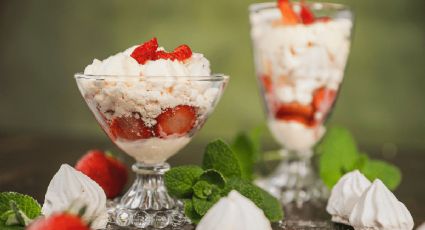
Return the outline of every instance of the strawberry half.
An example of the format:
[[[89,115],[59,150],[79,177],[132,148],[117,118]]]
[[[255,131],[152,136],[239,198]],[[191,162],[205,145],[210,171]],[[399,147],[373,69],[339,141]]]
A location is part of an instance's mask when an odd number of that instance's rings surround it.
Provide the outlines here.
[[[324,115],[328,113],[332,106],[335,100],[337,92],[334,90],[323,87],[314,92],[313,101],[313,106],[315,110],[323,113]]]
[[[74,215],[65,213],[61,213],[59,214],[55,214],[51,216],[39,219],[30,224],[26,229],[27,230],[90,230],[90,229],[86,223],[80,218]]]
[[[145,139],[149,138],[153,136],[153,132],[149,127],[145,126],[145,125],[142,119],[137,118],[133,117],[117,117],[112,120],[112,121],[109,128],[111,134],[114,139],[119,138],[125,139],[128,140],[134,140]]]
[[[283,23],[287,25],[294,25],[298,23],[299,21],[298,17],[294,10],[293,10],[291,2],[288,0],[278,0],[278,6],[281,12],[283,20]]]
[[[311,125],[311,123],[313,119],[314,111],[312,106],[308,106],[302,105],[298,103],[289,103],[287,104],[281,104],[278,108],[276,114],[275,112],[275,117],[278,119],[290,121],[294,121],[303,123],[306,125]]]
[[[154,60],[154,59],[156,56],[156,51],[158,47],[158,43],[156,38],[155,37],[141,45],[134,49],[134,50],[130,56],[136,60],[139,64],[144,64],[149,60]]]
[[[103,189],[107,197],[111,199],[119,195],[122,191],[128,179],[128,174],[126,165],[113,156],[104,152],[100,150],[89,150],[77,163],[75,168],[83,173],[99,184]]]
[[[175,135],[182,136],[189,132],[194,126],[196,121],[196,110],[194,107],[186,105],[180,105],[173,108],[167,109],[163,112],[156,118],[157,122],[157,126],[156,134],[163,137],[171,135]]]
[[[301,7],[300,16],[303,23],[303,24],[307,25],[312,24],[315,22],[315,17],[313,13],[309,8],[303,1],[301,4]]]
[[[173,54],[176,60],[183,61],[191,57],[192,56],[192,52],[189,46],[185,45],[180,45],[180,46],[174,49]]]

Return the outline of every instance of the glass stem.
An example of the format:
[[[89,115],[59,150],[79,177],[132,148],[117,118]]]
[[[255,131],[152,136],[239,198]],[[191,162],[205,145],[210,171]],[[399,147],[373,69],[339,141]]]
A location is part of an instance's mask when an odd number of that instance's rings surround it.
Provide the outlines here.
[[[173,209],[176,204],[176,200],[169,196],[164,183],[164,173],[170,169],[170,165],[168,163],[164,163],[152,165],[145,164],[140,162],[133,164],[132,169],[136,174],[136,178],[133,184],[127,192],[121,199],[121,206],[129,209],[154,210],[164,210]]]

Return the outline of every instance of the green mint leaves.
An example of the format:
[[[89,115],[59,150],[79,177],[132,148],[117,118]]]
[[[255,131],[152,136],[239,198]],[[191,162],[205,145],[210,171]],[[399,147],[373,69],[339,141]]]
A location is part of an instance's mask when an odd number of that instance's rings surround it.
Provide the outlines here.
[[[14,192],[0,192],[0,229],[8,229],[13,230],[22,229],[30,223],[32,219],[34,219],[41,215],[41,207],[39,203],[34,199],[32,197]]]
[[[173,168],[165,173],[165,184],[170,194],[175,197],[183,200],[185,205],[185,213],[194,223],[198,223],[202,217],[220,198],[226,196],[232,190],[236,190],[254,202],[257,206],[263,210],[267,218],[272,222],[280,221],[283,217],[283,212],[281,207],[279,201],[263,190],[251,183],[253,172],[254,159],[256,150],[251,139],[246,136],[239,136],[233,145],[235,152],[231,147],[221,140],[217,140],[208,144],[205,150],[202,168],[197,166],[182,166]],[[242,157],[242,153],[247,153],[248,157]]]
[[[392,190],[396,189],[401,180],[401,172],[397,167],[384,161],[372,160],[368,158],[367,154],[359,152],[355,139],[347,129],[340,127],[333,127],[328,130],[327,133],[321,142],[317,147],[316,150],[320,157],[319,160],[319,166],[320,176],[324,183],[331,189],[343,175],[348,172],[357,169],[363,173],[368,179],[373,180],[377,178],[381,179],[388,188]]]

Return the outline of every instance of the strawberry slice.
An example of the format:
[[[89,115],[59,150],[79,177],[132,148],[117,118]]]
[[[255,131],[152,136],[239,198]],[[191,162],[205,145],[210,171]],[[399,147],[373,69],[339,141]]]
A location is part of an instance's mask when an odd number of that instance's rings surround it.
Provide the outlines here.
[[[290,121],[294,121],[303,123],[306,125],[311,125],[311,121],[313,120],[314,111],[312,106],[308,106],[299,104],[294,102],[295,103],[282,104],[278,107],[277,111],[274,116],[278,119]]]
[[[313,101],[313,106],[315,110],[323,113],[324,115],[328,113],[332,106],[335,100],[337,92],[334,90],[328,88],[322,87],[314,92]]]
[[[192,52],[189,46],[185,45],[180,45],[180,46],[174,49],[173,54],[176,60],[183,61],[191,57],[192,56]]]
[[[171,135],[175,135],[182,136],[189,132],[194,126],[196,121],[196,110],[194,107],[186,105],[180,105],[173,108],[167,109],[163,112],[157,117],[157,126],[156,132],[158,135],[163,137]]]
[[[112,120],[110,127],[110,132],[113,138],[122,138],[128,140],[134,140],[145,139],[149,138],[153,136],[153,133],[151,129],[144,124],[143,120],[133,117],[117,117]]]
[[[266,75],[262,75],[260,78],[260,80],[266,92],[271,92],[273,87],[273,84],[270,76]]]
[[[278,0],[278,6],[281,12],[283,19],[283,23],[287,25],[294,25],[298,23],[299,21],[298,17],[294,10],[293,11],[292,5],[289,0]]]
[[[315,17],[313,13],[309,8],[303,1],[301,4],[301,7],[300,16],[303,23],[303,24],[307,25],[312,24],[315,22]]]
[[[141,45],[134,49],[134,50],[130,56],[136,60],[139,64],[144,64],[149,60],[153,60],[156,56],[156,51],[158,47],[158,43],[156,38],[155,37]]]

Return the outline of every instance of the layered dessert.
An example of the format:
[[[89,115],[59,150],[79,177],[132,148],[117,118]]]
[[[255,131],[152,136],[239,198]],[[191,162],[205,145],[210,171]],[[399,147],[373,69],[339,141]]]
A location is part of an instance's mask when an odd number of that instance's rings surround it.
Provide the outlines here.
[[[344,71],[349,51],[352,24],[351,20],[342,14],[329,17],[323,17],[314,14],[313,6],[305,3],[292,3],[287,0],[278,0],[278,7],[269,3],[252,5],[250,17],[252,28],[251,34],[254,46],[255,61],[257,74],[264,97],[268,115],[270,129],[278,141],[288,149],[300,152],[306,152],[320,139],[325,130],[323,124],[333,106],[338,90],[343,79]]]
[[[86,67],[83,75],[77,77],[78,86],[90,108],[105,131],[117,146],[140,162],[147,164],[154,164],[161,163],[174,154],[188,143],[193,135],[202,125],[211,111],[223,89],[223,84],[215,84],[213,75],[208,81],[204,79],[212,74],[207,60],[201,53],[193,53],[187,45],[182,45],[169,52],[159,46],[156,38],[140,45],[129,48],[102,61],[96,59]]]

